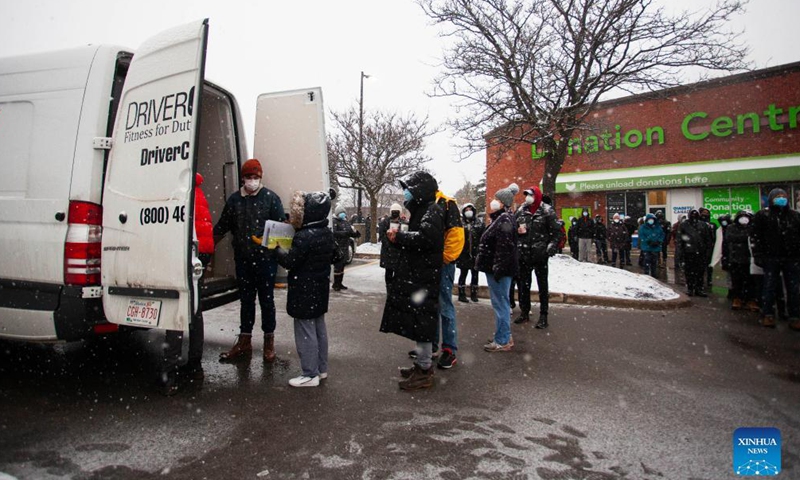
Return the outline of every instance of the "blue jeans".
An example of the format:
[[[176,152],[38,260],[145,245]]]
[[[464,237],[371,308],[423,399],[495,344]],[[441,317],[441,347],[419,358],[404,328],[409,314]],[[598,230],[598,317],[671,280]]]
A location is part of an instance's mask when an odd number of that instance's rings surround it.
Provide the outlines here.
[[[457,350],[457,333],[456,314],[452,299],[452,292],[454,283],[456,264],[451,262],[451,264],[442,265],[439,298],[439,314],[442,333],[442,349],[447,348],[451,349],[455,353]],[[433,343],[435,345],[439,345],[439,328],[437,328]]]
[[[277,262],[273,259],[264,257],[253,260],[236,259],[236,273],[240,295],[241,308],[240,313],[240,333],[251,334],[255,323],[256,309],[255,305],[256,295],[258,295],[262,319],[262,331],[266,334],[274,332],[276,327],[276,315],[274,299],[274,287],[277,270]]]
[[[494,341],[499,345],[505,345],[509,343],[511,335],[510,326],[510,320],[511,312],[509,295],[509,291],[513,278],[509,276],[501,277],[498,282],[491,273],[486,273],[487,280],[490,292],[491,304],[495,314],[496,324],[496,328],[494,336]]]
[[[800,319],[800,262],[787,260],[783,261],[772,259],[765,259],[763,263],[764,277],[764,281],[762,293],[762,311],[764,315],[774,315],[774,305],[776,297],[776,288],[781,288],[779,282],[780,274],[782,271],[786,289],[786,300],[789,319]]]

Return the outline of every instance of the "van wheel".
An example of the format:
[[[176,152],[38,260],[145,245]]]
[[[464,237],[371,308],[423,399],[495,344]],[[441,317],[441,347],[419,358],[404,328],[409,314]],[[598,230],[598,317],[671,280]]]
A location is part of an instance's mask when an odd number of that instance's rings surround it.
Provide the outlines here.
[[[350,242],[348,246],[346,256],[345,263],[349,265],[350,264],[352,263],[355,253],[355,247],[354,243]]]

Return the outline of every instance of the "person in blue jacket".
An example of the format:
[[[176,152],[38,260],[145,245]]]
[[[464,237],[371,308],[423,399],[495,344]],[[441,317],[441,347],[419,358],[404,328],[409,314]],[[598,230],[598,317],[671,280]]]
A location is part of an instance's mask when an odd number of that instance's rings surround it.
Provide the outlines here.
[[[644,259],[643,266],[644,273],[656,277],[657,275],[657,269],[658,257],[662,250],[662,244],[664,240],[664,231],[660,224],[656,223],[656,216],[650,212],[646,217],[644,222],[639,229],[639,245]]]

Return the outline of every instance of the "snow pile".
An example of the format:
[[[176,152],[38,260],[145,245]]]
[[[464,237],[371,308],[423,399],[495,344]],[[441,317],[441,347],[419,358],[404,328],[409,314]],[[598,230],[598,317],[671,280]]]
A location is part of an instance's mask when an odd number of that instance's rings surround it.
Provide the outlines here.
[[[358,245],[356,249],[356,253],[361,254],[373,254],[380,255],[381,243],[365,243]]]
[[[549,260],[549,288],[551,293],[579,294],[613,298],[642,300],[647,301],[659,301],[676,299],[680,296],[672,289],[649,276],[638,273],[640,269],[636,267],[626,267],[632,271],[586,262],[580,262],[567,255],[556,255]],[[532,290],[537,290],[535,272],[532,276]],[[480,285],[488,285],[482,273],[479,281]]]

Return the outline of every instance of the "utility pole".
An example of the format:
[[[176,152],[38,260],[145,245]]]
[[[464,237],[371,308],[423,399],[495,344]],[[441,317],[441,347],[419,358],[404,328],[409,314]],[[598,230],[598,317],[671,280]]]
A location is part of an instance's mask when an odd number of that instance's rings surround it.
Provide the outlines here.
[[[363,174],[363,122],[364,124],[363,115],[364,80],[364,79],[370,77],[362,71],[360,73],[360,86],[359,109],[359,147],[358,156],[359,174]],[[357,196],[357,213],[361,211],[362,205],[362,190],[359,186]]]

